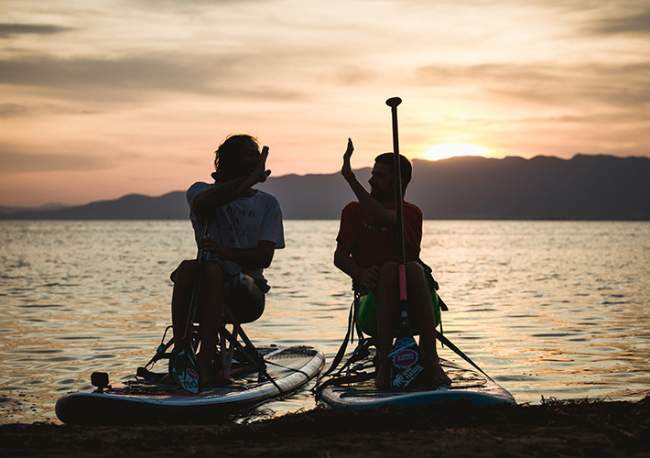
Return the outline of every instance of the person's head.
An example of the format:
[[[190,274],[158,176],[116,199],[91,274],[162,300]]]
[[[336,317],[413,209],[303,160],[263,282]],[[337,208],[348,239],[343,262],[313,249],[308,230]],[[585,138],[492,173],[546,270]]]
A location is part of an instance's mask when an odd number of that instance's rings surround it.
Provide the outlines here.
[[[371,188],[371,194],[377,199],[381,201],[391,198],[393,198],[395,186],[394,181],[394,153],[384,153],[376,157],[374,166],[372,170],[372,175],[369,181]],[[400,154],[400,169],[402,192],[402,196],[404,196],[408,185],[412,176],[412,165],[409,159]]]
[[[225,182],[244,175],[252,171],[257,164],[260,156],[260,151],[257,139],[249,135],[242,134],[228,136],[215,152],[215,158],[214,162],[215,172],[211,175],[216,181]]]

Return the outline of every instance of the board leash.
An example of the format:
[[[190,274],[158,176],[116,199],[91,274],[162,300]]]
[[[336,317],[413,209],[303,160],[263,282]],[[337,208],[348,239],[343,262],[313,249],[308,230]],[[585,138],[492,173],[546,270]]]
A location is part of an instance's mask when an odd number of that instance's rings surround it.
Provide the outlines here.
[[[330,366],[323,374],[319,376],[319,379],[323,378],[327,376],[336,369],[343,359],[345,355],[345,351],[347,350],[348,343],[354,341],[354,322],[356,321],[355,314],[355,303],[357,299],[355,294],[355,298],[351,306],[350,313],[348,319],[348,328],[344,340]],[[358,337],[361,339],[361,336]]]
[[[445,336],[443,334],[436,332],[436,336],[438,340],[449,348],[484,375],[491,381],[494,382],[494,380],[475,363],[463,352]]]

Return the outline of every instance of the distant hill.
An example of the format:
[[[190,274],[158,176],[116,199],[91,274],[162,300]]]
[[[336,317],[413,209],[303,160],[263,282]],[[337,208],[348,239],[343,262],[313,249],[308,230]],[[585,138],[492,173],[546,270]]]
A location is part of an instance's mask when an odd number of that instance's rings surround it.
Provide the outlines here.
[[[56,210],[67,207],[67,205],[55,203],[51,203],[36,207],[18,207],[0,206],[0,216],[6,214],[21,212],[36,212],[41,211]]]
[[[650,220],[650,158],[577,155],[569,161],[553,157],[536,157],[528,160],[512,157],[499,160],[476,157],[457,158],[435,162],[418,162],[415,166],[418,179],[408,191],[407,196],[414,202],[421,203],[425,218],[436,219],[559,219],[582,220]]]
[[[550,157],[492,159],[480,157],[462,157],[430,162],[432,161],[414,160],[414,177],[407,191],[406,199],[422,207],[425,219],[520,219],[527,220],[550,219],[585,220],[650,220],[650,158],[577,155],[569,160]],[[355,197],[338,173],[317,175],[270,177],[260,188],[275,195],[279,199],[285,219],[338,219],[343,206]],[[34,210],[10,212],[5,208],[0,218],[15,219],[186,219],[189,212],[183,190],[157,197],[128,195],[116,200],[96,202],[81,206],[43,211]],[[370,173],[370,167],[354,171],[365,185]]]
[[[126,195],[116,200],[99,201],[80,206],[68,207],[60,209],[43,211],[23,211],[0,214],[0,219],[31,219],[91,220],[104,219],[126,220],[139,219],[186,219],[189,213],[188,206],[185,200],[184,192],[172,192],[159,197],[152,197],[135,194]]]

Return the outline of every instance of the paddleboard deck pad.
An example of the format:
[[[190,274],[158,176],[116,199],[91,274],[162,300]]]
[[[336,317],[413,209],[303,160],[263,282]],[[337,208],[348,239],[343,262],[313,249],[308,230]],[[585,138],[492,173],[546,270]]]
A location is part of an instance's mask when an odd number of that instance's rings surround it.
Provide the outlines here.
[[[453,362],[441,359],[441,365],[452,382],[450,386],[432,387],[422,387],[409,391],[378,390],[375,386],[375,379],[325,386],[320,392],[318,400],[331,407],[346,407],[358,409],[378,408],[387,405],[406,407],[421,406],[437,402],[452,401],[463,399],[479,405],[488,405],[504,403],[516,404],[514,397],[506,390],[493,381],[474,370],[466,369]]]
[[[200,393],[192,394],[175,385],[163,383],[159,378],[136,377],[92,392],[78,392],[68,393],[56,402],[56,414],[61,421],[67,424],[147,424],[170,423],[213,423],[225,420],[232,414],[248,410],[262,403],[288,395],[300,389],[321,371],[325,363],[325,356],[321,350],[305,346],[277,347],[278,346],[256,347],[266,362],[268,375],[273,379],[274,383],[252,367],[233,372],[229,381],[215,385],[203,387]]]

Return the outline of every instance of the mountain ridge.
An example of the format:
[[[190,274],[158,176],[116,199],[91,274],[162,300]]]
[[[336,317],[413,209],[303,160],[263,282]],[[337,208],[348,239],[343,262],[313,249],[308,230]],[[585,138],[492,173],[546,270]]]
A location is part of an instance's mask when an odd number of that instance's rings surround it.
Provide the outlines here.
[[[529,220],[552,219],[583,220],[650,220],[650,158],[576,154],[571,160],[548,156],[539,156],[529,159],[510,157],[499,159],[469,156],[436,161],[414,160],[414,174],[405,198],[421,207],[426,219],[448,219]],[[257,187],[276,196],[280,203],[285,219],[338,219],[343,206],[355,197],[339,173],[298,175],[293,174],[270,178]],[[186,219],[189,212],[184,191],[173,191],[158,197],[151,197],[140,194],[128,194],[117,199],[94,202],[83,205],[47,210],[11,211],[4,207],[1,219]],[[354,170],[360,181],[365,185],[370,175],[370,167]]]

